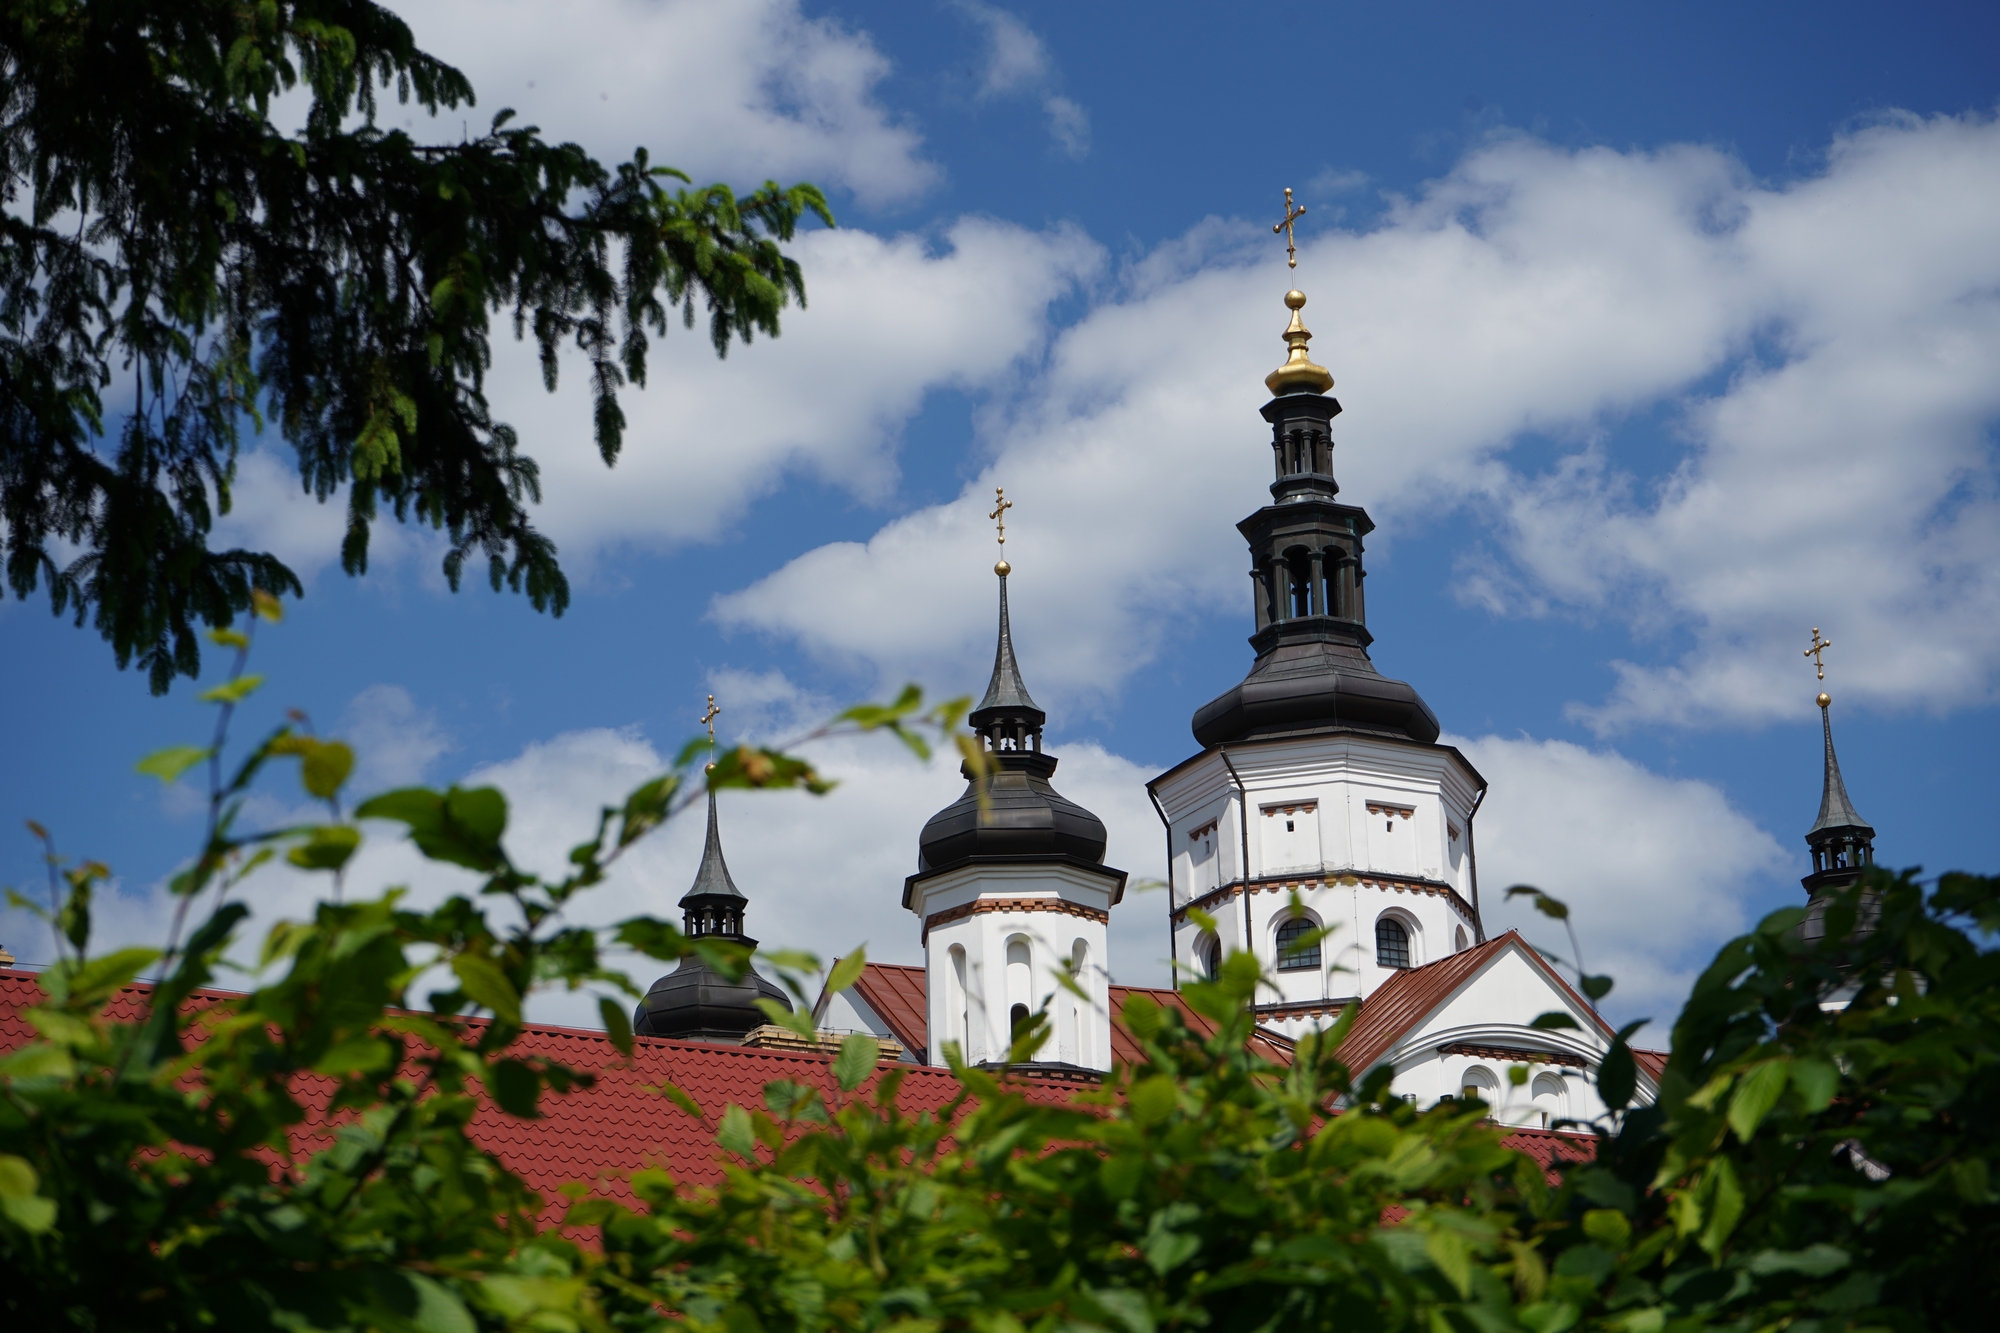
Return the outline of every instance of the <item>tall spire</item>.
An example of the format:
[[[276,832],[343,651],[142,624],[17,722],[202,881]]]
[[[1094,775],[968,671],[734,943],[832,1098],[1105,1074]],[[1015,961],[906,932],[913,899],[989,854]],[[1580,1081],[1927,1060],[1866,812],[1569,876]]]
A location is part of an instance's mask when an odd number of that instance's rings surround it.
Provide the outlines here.
[[[1856,811],[1846,791],[1831,734],[1829,712],[1830,696],[1821,692],[1817,700],[1822,713],[1824,745],[1823,791],[1817,819],[1807,835],[1810,841],[1815,835],[1841,830],[1859,830],[1872,837],[1874,831]]]
[[[989,749],[995,752],[1029,750],[1039,753],[1046,715],[1031,699],[1022,680],[1011,637],[1007,582],[1012,567],[1004,557],[1005,514],[1014,504],[1006,499],[1004,489],[996,487],[996,508],[988,517],[995,521],[1002,555],[993,568],[999,582],[999,612],[995,664],[989,684],[980,704],[967,718],[971,726],[985,737]]]
[[[720,839],[716,795],[710,789],[707,800],[707,829],[704,850],[694,883],[678,904],[688,913],[688,935],[718,933],[717,929],[697,929],[696,916],[706,911],[733,912],[734,926],[719,933],[741,934],[742,910],[748,899],[734,884],[724,857]]]
[[[1007,574],[1001,573],[999,577],[999,624],[995,663],[989,684],[978,708],[978,712],[1000,709],[1032,712],[1045,717],[1029,695],[1022,680],[1011,637],[1007,581]]]

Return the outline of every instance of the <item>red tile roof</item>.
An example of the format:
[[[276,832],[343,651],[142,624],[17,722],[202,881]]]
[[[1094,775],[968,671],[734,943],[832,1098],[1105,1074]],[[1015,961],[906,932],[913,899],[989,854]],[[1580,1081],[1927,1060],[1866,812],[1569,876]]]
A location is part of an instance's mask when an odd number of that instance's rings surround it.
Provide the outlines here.
[[[1670,1052],[1643,1048],[1631,1048],[1639,1069],[1658,1084],[1669,1058]]]
[[[1515,929],[1503,935],[1429,964],[1399,971],[1364,1000],[1361,1013],[1339,1052],[1357,1079],[1386,1055],[1398,1041],[1508,947],[1518,944],[1526,956],[1575,1001],[1579,1009],[1587,1015],[1594,1010]]]
[[[853,987],[855,993],[884,1021],[914,1059],[920,1063],[928,1060],[927,1002],[926,969],[921,966],[869,963]]]
[[[894,1036],[921,1062],[928,1060],[927,997],[926,969],[920,966],[872,963],[868,963],[852,988],[889,1027]],[[1115,1060],[1128,1064],[1139,1063],[1142,1050],[1121,1022],[1125,1000],[1135,995],[1147,995],[1159,1003],[1177,1008],[1190,1028],[1206,1038],[1215,1032],[1215,1024],[1188,1009],[1177,992],[1168,989],[1113,985],[1108,988],[1112,1020],[1112,1053]],[[1292,1043],[1281,1036],[1261,1030],[1252,1038],[1253,1048],[1276,1063],[1290,1064]]]
[[[470,1136],[547,1199],[543,1223],[552,1226],[567,1205],[557,1191],[568,1182],[583,1183],[591,1193],[632,1205],[627,1179],[636,1169],[657,1165],[691,1186],[717,1185],[724,1177],[713,1128],[694,1121],[654,1088],[669,1081],[687,1093],[715,1125],[727,1104],[762,1106],[764,1084],[782,1079],[817,1086],[831,1099],[837,1095],[826,1056],[637,1036],[631,1061],[621,1058],[602,1032],[537,1024],[526,1027],[513,1050],[518,1054],[540,1056],[596,1075],[596,1086],[542,1099],[542,1118],[523,1121],[484,1103],[471,1121]],[[35,973],[0,968],[0,1053],[38,1039],[21,1012],[44,998]],[[907,1068],[897,1099],[905,1113],[942,1110],[959,1092],[958,1082],[945,1068]],[[1589,1141],[1524,1129],[1507,1140],[1549,1166],[1555,1158],[1589,1154]],[[128,985],[106,1008],[112,1021],[134,1021],[142,1015],[149,985]],[[1023,1091],[1035,1100],[1065,1101],[1073,1085],[1024,1078]],[[315,1150],[328,1122],[310,1108],[295,1140],[300,1149]],[[1253,1047],[1277,1063],[1290,1063],[1290,1042],[1260,1031]],[[1182,1007],[1173,991],[1112,987],[1114,1007],[1136,992]],[[1114,1026],[1114,1052],[1120,1061],[1136,1060],[1139,1050],[1121,1024]],[[203,991],[189,1001],[202,1008],[234,998],[229,992]],[[1181,1007],[1191,1029],[1212,1034],[1213,1024]],[[869,1095],[872,1082],[855,1095]]]

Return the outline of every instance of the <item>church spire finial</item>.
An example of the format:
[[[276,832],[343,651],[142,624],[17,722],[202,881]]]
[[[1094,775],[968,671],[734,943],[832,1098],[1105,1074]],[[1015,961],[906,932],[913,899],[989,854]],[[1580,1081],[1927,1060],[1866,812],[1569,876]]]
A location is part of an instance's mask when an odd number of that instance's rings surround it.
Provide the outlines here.
[[[1286,363],[1266,377],[1266,386],[1275,397],[1294,393],[1326,394],[1335,381],[1329,371],[1310,360],[1307,350],[1312,334],[1305,326],[1300,312],[1307,301],[1305,293],[1295,288],[1286,293],[1284,300],[1293,313],[1283,336],[1289,350]],[[1296,270],[1296,250],[1293,225],[1308,210],[1302,205],[1294,207],[1291,187],[1285,187],[1285,217],[1273,229],[1274,234],[1281,232],[1287,237],[1288,267]]]
[[[1029,695],[1022,680],[1011,637],[1007,582],[1012,567],[1003,557],[993,568],[999,579],[999,613],[995,663],[990,681],[982,701],[968,719],[975,728],[986,734],[991,748],[997,751],[1004,748],[1039,749],[1041,728],[1047,717]],[[997,522],[999,542],[1004,544],[1005,514],[1014,504],[1005,498],[1004,489],[996,488],[997,506],[988,517]]]

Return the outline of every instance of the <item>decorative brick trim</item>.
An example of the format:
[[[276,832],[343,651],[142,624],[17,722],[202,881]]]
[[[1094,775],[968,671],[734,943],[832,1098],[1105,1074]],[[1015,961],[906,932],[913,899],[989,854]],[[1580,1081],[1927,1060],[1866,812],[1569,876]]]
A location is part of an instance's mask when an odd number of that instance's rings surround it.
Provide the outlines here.
[[[1469,903],[1449,885],[1440,882],[1408,877],[1348,871],[1316,876],[1280,876],[1250,881],[1249,890],[1252,894],[1268,892],[1287,894],[1295,890],[1302,893],[1335,885],[1360,885],[1403,893],[1446,897],[1466,921],[1477,919]],[[1244,883],[1239,881],[1207,892],[1174,912],[1172,919],[1176,925],[1185,923],[1190,910],[1206,910],[1235,898],[1244,892]]]
[[[924,920],[921,943],[926,943],[931,928],[982,914],[997,912],[1051,912],[1093,921],[1102,924],[1108,923],[1108,912],[1055,897],[1033,897],[1029,898],[985,898],[932,914]]]
[[[1205,824],[1190,831],[1188,837],[1191,842],[1198,841],[1206,834],[1216,831],[1220,821],[1212,819]]]
[[[748,1048],[832,1056],[837,1055],[847,1036],[855,1034],[820,1030],[811,1040],[778,1025],[765,1024],[755,1028],[741,1038],[740,1044]],[[883,1060],[900,1061],[905,1053],[903,1046],[895,1040],[862,1033],[877,1042]]]
[[[1260,806],[1260,813],[1265,817],[1274,817],[1281,812],[1288,816],[1298,813],[1314,813],[1318,802],[1314,799],[1301,802],[1283,803]]]
[[[1516,1063],[1545,1064],[1587,1069],[1589,1065],[1583,1058],[1570,1053],[1539,1051],[1520,1048],[1462,1043],[1452,1043],[1438,1047],[1439,1054],[1471,1056],[1477,1058]]]
[[[1377,800],[1366,801],[1366,810],[1372,814],[1388,816],[1399,816],[1407,820],[1412,818],[1415,812],[1415,807]]]

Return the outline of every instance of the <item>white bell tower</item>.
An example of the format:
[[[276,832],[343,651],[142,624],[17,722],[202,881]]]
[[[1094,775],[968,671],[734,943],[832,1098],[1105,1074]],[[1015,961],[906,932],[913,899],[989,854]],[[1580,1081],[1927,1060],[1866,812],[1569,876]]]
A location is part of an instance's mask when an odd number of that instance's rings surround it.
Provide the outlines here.
[[[1057,793],[1049,783],[1058,761],[1041,748],[1046,714],[1035,705],[1022,682],[1011,640],[1007,595],[1008,562],[994,566],[999,579],[999,632],[992,682],[967,722],[980,736],[992,771],[981,777],[965,766],[966,793],[927,823],[920,838],[920,870],[906,880],[902,903],[921,920],[926,957],[930,1063],[945,1064],[944,1044],[956,1042],[966,1063],[992,1065],[1007,1061],[1014,1029],[1029,1016],[1047,1009],[1052,1035],[1033,1057],[1033,1064],[1103,1071],[1111,1067],[1107,955],[1108,913],[1121,899],[1128,875],[1103,864],[1106,830],[1094,814]],[[995,513],[1003,544],[1006,501],[1002,492]],[[1058,974],[1067,974],[1083,992],[1082,999],[1061,984]]]
[[[1274,397],[1260,410],[1272,429],[1275,470],[1271,502],[1237,525],[1251,547],[1256,660],[1244,680],[1196,712],[1192,728],[1202,751],[1148,784],[1168,823],[1175,951],[1181,964],[1205,971],[1220,953],[1246,947],[1277,984],[1258,1001],[1259,1021],[1291,1036],[1324,1025],[1402,970],[1435,962],[1482,941],[1472,824],[1487,784],[1457,749],[1438,744],[1439,722],[1411,685],[1382,676],[1369,658],[1364,595],[1364,542],[1374,525],[1362,508],[1337,502],[1330,421],[1341,411],[1328,371],[1310,361],[1302,291],[1289,291],[1288,361],[1265,380]]]

